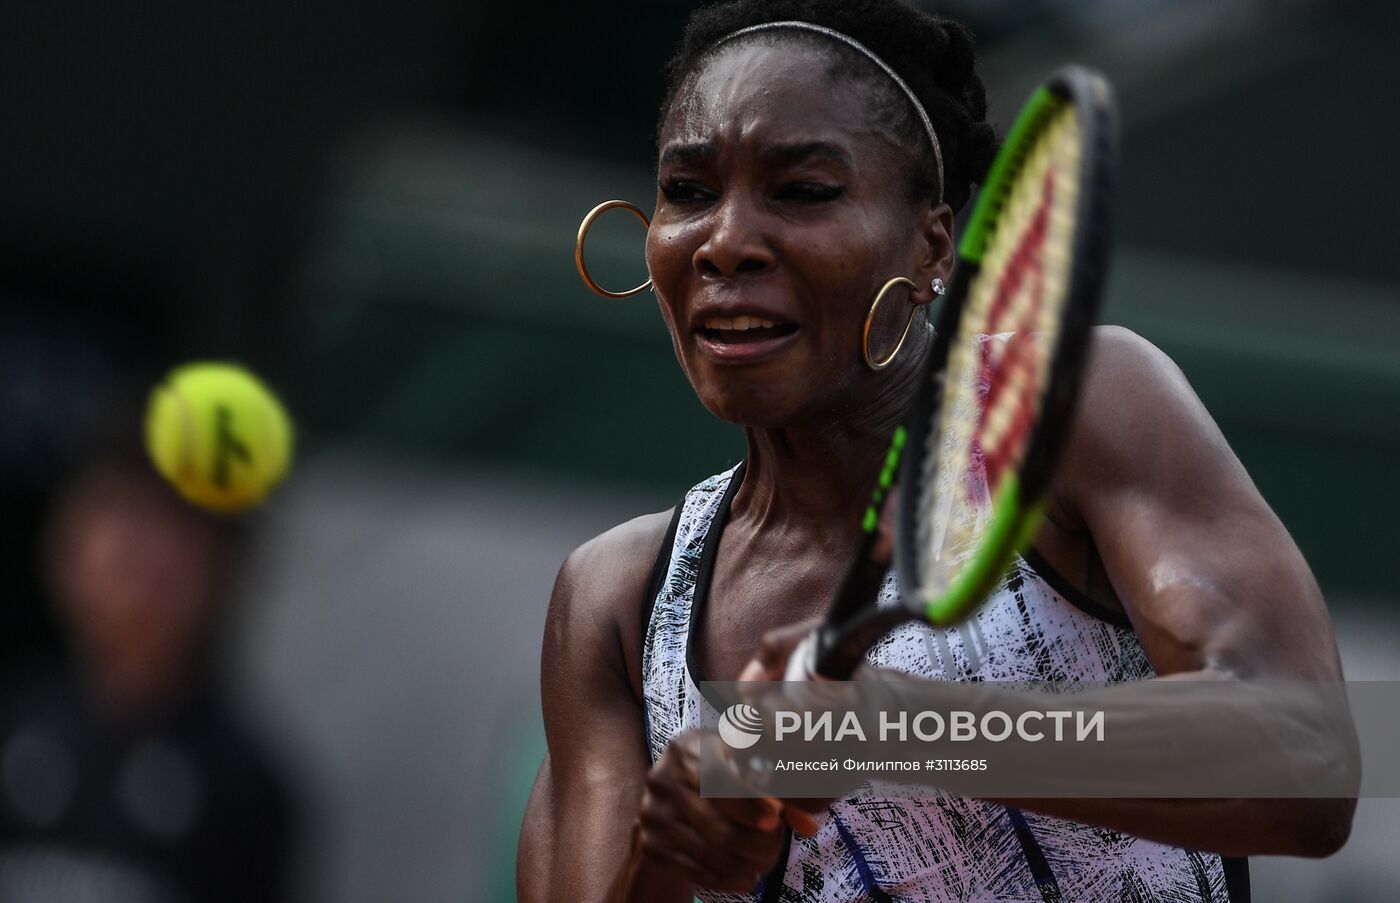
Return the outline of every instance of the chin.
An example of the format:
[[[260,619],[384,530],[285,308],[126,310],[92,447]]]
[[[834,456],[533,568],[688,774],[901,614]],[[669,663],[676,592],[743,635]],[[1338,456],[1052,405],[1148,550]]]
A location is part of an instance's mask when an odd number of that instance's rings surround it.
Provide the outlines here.
[[[722,381],[716,380],[696,389],[698,398],[708,411],[719,419],[742,426],[758,428],[781,428],[801,419],[801,413],[812,408],[809,385],[790,387],[770,382],[735,378],[731,377]]]
[[[796,348],[754,363],[740,364],[712,360],[697,349],[687,348],[681,360],[683,369],[699,401],[716,418],[743,426],[762,429],[786,428],[810,422],[817,416],[830,417],[834,398],[852,389],[852,382],[838,374],[833,361],[820,355],[796,353]]]

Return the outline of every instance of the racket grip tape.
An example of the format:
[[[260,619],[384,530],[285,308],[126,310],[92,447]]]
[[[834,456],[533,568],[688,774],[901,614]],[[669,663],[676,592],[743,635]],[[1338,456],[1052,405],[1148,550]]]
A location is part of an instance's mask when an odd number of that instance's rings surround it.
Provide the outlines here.
[[[843,580],[833,604],[823,622],[796,647],[790,656],[784,680],[807,680],[819,677],[829,679],[847,679],[860,663],[865,648],[853,653],[842,649],[847,643],[843,626],[856,624],[873,607],[886,572],[886,565],[871,558],[876,534],[867,532],[856,558]]]

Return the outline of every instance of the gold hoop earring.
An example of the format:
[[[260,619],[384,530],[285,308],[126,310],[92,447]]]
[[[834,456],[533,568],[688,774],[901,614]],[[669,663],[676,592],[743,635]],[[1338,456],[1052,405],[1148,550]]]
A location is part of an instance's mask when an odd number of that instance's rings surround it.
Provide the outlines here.
[[[622,292],[613,292],[599,286],[588,273],[584,258],[584,245],[586,234],[598,216],[610,209],[619,208],[625,209],[634,214],[649,230],[650,222],[647,216],[639,207],[625,200],[609,200],[594,207],[584,218],[578,230],[575,251],[575,263],[580,276],[588,288],[600,296],[616,299],[626,298],[652,288],[654,282],[649,278],[641,286]]]
[[[865,362],[872,371],[879,371],[888,366],[899,353],[911,330],[914,317],[917,311],[917,306],[911,304],[911,311],[901,336],[894,349],[886,357],[878,361],[873,358],[870,352],[869,342],[872,326],[877,310],[890,289],[900,284],[907,285],[911,290],[915,288],[915,284],[911,279],[901,276],[896,276],[887,281],[878,292],[869,309],[864,325],[862,336],[862,351]]]

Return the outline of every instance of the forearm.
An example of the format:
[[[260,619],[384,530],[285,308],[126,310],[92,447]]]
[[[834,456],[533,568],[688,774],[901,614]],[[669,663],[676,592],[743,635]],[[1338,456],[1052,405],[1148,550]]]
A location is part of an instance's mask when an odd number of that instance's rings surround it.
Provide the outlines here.
[[[1339,849],[1348,837],[1355,798],[1222,798],[1179,798],[1072,798],[1004,800],[1000,802],[1048,815],[1108,828],[1157,842],[1231,856],[1268,855],[1327,856]],[[1152,717],[1161,719],[1165,734],[1186,729],[1205,718],[1218,723],[1257,722],[1266,716],[1258,710],[1247,711],[1240,700],[1203,707],[1154,709]],[[1349,754],[1347,731],[1349,720],[1325,719],[1332,729],[1325,737],[1321,728],[1314,728],[1312,750],[1328,750],[1325,759],[1345,759]],[[1207,669],[1156,678],[1155,683],[1226,679]],[[1197,749],[1201,769],[1219,765],[1206,748]],[[1273,774],[1281,774],[1289,767],[1286,757],[1272,761]],[[1182,768],[1191,768],[1190,762],[1181,762]]]
[[[1346,841],[1355,800],[1345,799],[1009,799],[996,801],[1055,817],[1091,824],[1161,843],[1230,856],[1281,855],[1317,857],[1331,855]]]
[[[521,903],[551,903],[558,900],[590,900],[602,903],[657,901],[661,903],[692,903],[693,889],[644,860],[636,827],[626,834],[628,809],[620,798],[630,796],[615,789],[606,799],[596,796],[561,803],[557,798],[548,758],[541,769],[525,812],[518,850],[516,892]],[[635,803],[631,803],[631,818],[635,818]]]
[[[605,861],[594,859],[592,864],[570,867],[556,861],[546,863],[534,844],[522,841],[520,865],[517,874],[517,894],[522,903],[542,903],[559,900],[597,900],[601,903],[691,903],[696,888],[673,869],[668,870],[645,857],[634,828],[631,842],[614,873]]]
[[[1184,680],[1178,678],[1117,685],[1068,694],[1040,692],[1006,686],[882,680],[887,692],[871,707],[909,712],[929,709],[970,711],[980,724],[985,713],[1005,713],[1017,724],[1021,714],[1068,708],[1102,716],[1104,740],[1067,743],[1003,742],[990,749],[991,770],[984,773],[920,772],[907,776],[960,794],[990,798],[1023,808],[1117,830],[1161,842],[1230,854],[1328,855],[1345,840],[1359,780],[1359,762],[1355,736],[1341,683]]]
[[[605,899],[607,903],[690,903],[694,898],[695,887],[687,880],[679,876],[676,870],[666,868],[648,858],[641,843],[639,827],[634,827],[628,853]]]

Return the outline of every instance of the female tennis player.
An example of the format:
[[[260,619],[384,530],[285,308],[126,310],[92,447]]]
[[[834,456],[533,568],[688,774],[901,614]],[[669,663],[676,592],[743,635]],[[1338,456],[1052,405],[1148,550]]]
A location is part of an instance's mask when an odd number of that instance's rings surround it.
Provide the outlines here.
[[[745,427],[746,461],[695,486],[672,511],[638,518],[585,543],[563,564],[551,602],[543,648],[542,697],[549,748],[526,813],[517,872],[521,900],[706,901],[1247,900],[1246,855],[1328,855],[1346,841],[1354,803],[1343,800],[1055,800],[992,802],[930,794],[877,797],[869,786],[815,812],[759,799],[703,799],[698,791],[697,752],[715,736],[699,728],[700,680],[777,679],[795,642],[828,605],[860,543],[859,518],[933,336],[925,312],[951,276],[955,217],[997,150],[967,29],[889,0],[739,0],[695,13],[669,67],[658,132],[658,194],[644,254],[679,363],[702,403],[716,416]],[[1149,343],[1121,329],[1098,329],[1076,416],[1047,502],[1048,520],[1001,588],[960,628],[904,627],[869,653],[869,663],[931,679],[1117,682],[1171,677],[1341,679],[1330,619],[1307,565],[1177,368]],[[873,329],[863,329],[877,292],[899,275],[914,286],[875,309]]]

